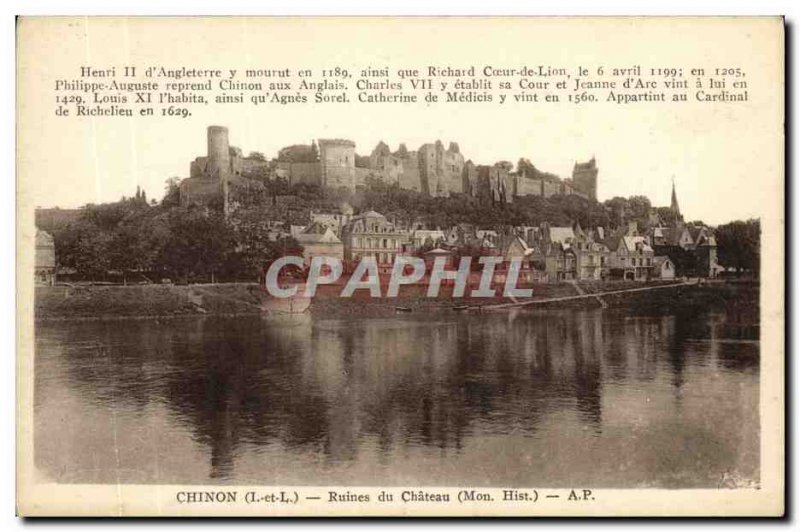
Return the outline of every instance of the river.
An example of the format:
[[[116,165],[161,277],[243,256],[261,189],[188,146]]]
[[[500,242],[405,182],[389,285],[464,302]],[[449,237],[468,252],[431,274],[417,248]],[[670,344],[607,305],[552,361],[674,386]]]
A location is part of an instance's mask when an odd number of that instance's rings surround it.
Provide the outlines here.
[[[52,481],[67,483],[198,483],[280,485],[567,487],[654,487],[675,488],[759,485],[759,345],[756,333],[741,328],[725,312],[642,317],[611,310],[515,311],[476,315],[410,313],[390,318],[322,319],[308,315],[279,319],[257,317],[38,322],[36,326],[34,458],[39,472]]]

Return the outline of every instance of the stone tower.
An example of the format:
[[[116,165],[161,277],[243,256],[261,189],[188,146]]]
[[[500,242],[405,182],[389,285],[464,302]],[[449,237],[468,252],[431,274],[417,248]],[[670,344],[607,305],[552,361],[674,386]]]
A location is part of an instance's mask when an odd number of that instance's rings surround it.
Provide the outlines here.
[[[322,185],[335,188],[342,187],[355,191],[356,180],[355,175],[355,142],[344,139],[319,139],[318,143]]]
[[[209,126],[207,130],[207,153],[206,176],[219,182],[221,190],[223,205],[223,214],[227,218],[230,209],[229,204],[229,182],[231,175],[231,163],[230,148],[227,128],[222,126]]]
[[[597,200],[597,191],[598,169],[594,155],[591,160],[585,163],[575,163],[573,170],[572,178],[575,188],[593,200]]]
[[[206,176],[216,178],[224,182],[230,177],[231,162],[230,157],[230,148],[228,136],[228,128],[220,126],[209,126],[207,130],[207,153]]]

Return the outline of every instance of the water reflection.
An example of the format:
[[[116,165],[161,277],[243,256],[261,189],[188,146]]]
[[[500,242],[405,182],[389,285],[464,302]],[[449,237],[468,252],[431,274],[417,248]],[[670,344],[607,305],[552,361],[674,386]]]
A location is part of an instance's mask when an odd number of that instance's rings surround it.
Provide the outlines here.
[[[711,486],[726,470],[757,481],[758,453],[758,344],[720,341],[725,316],[669,316],[642,318],[599,311],[518,312],[476,316],[405,316],[394,319],[322,320],[304,316],[277,322],[261,318],[212,318],[165,321],[39,323],[37,331],[36,390],[36,464],[48,475],[62,482],[283,482],[382,485],[400,484],[567,485],[574,481],[596,485]]]

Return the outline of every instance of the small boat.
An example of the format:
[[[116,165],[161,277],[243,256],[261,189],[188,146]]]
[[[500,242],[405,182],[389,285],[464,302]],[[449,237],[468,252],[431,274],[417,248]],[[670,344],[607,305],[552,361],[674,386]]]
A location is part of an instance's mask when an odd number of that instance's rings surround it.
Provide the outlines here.
[[[395,306],[395,310],[398,312],[411,312],[412,310],[411,308],[407,307]]]
[[[460,305],[458,306],[454,306],[453,305],[452,310],[457,311],[463,311],[468,309],[470,307],[466,305]]]

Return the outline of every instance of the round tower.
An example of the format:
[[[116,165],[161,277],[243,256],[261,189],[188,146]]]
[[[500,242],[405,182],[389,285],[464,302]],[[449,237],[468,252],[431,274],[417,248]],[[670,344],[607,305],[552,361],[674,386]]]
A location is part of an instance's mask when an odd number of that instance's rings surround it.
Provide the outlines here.
[[[220,126],[209,126],[207,132],[207,159],[206,172],[209,177],[215,177],[221,179],[225,179],[229,176],[230,170],[230,155],[228,133],[228,128]]]

